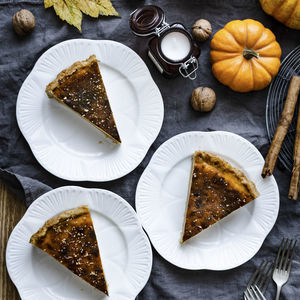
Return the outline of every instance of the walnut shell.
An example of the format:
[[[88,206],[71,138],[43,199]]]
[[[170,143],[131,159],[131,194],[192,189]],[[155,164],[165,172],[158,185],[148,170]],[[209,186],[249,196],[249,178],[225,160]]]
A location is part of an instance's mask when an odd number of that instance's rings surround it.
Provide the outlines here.
[[[208,39],[210,36],[212,32],[212,28],[210,22],[204,19],[198,19],[194,24],[192,28],[192,33],[196,41],[201,42],[202,42]]]
[[[35,26],[35,18],[33,14],[28,10],[24,9],[21,10],[15,13],[12,19],[13,28],[18,35],[25,35],[33,30]]]
[[[216,101],[216,97],[215,93],[211,88],[205,87],[198,87],[192,92],[191,101],[192,107],[197,111],[206,112],[210,111],[214,108]]]

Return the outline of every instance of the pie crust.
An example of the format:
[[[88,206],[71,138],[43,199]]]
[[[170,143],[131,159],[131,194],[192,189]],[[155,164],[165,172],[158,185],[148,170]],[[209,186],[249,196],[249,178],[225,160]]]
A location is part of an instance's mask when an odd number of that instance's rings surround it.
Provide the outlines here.
[[[75,274],[87,282],[107,295],[108,295],[108,291],[99,251],[98,245],[91,217],[88,206],[81,206],[79,207],[65,211],[61,213],[49,220],[34,234],[30,237],[30,243],[43,250]]]
[[[234,211],[252,201],[259,196],[259,194],[254,183],[247,178],[239,169],[232,167],[229,163],[212,153],[198,151],[194,153],[189,185],[187,201],[181,243],[182,243],[219,221]]]
[[[48,84],[46,88],[46,92],[49,98],[54,98],[59,102],[67,106],[93,125],[116,143],[120,144],[121,140],[118,131],[111,108],[110,104],[102,78],[97,60],[95,55],[91,55],[88,59],[76,62],[71,66],[58,74],[55,80]]]

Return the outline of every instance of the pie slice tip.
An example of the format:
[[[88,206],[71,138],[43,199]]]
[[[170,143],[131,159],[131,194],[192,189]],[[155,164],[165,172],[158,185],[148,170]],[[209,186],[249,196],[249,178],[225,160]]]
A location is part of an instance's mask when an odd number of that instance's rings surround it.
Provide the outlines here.
[[[247,178],[239,169],[235,168],[223,159],[211,153],[202,151],[196,151],[193,156],[188,192],[185,215],[182,234],[180,243],[182,243],[219,221],[234,211],[252,201],[259,196],[259,194],[254,183]]]
[[[103,268],[100,256],[99,249],[91,217],[88,206],[79,206],[79,207],[65,211],[50,219],[34,234],[30,237],[30,243],[44,251],[63,265],[76,275],[78,276],[97,289],[108,295],[107,285]]]

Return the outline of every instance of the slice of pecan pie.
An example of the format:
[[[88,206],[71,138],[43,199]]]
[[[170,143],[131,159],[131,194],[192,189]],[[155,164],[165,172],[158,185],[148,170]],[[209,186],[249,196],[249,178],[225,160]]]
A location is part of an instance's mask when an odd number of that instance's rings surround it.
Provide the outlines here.
[[[70,108],[93,125],[116,143],[120,144],[121,140],[117,128],[106,91],[99,68],[98,61],[95,55],[91,55],[88,59],[82,61],[76,62],[68,68],[62,71],[57,75],[56,79],[47,85],[46,89],[47,97],[54,98],[59,102],[64,104]]]
[[[87,206],[82,206],[62,212],[53,218],[49,220],[34,234],[30,237],[30,243],[43,250],[75,274],[87,282],[107,295],[108,295],[108,291],[104,271],[102,265],[97,241],[90,213]]]
[[[233,167],[228,163],[222,159],[210,153],[198,151],[193,156],[193,160],[189,186],[188,198],[186,207],[185,218],[181,242],[182,243],[194,236],[225,217],[234,211],[252,201],[259,196],[259,194],[253,182],[248,179],[241,171]]]

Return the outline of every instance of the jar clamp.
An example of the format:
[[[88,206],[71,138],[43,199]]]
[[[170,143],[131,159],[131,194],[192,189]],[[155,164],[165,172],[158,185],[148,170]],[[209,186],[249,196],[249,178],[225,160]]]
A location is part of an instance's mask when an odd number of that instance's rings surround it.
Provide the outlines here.
[[[196,78],[196,71],[198,68],[198,59],[200,55],[200,49],[182,23],[178,23],[168,24],[165,19],[165,15],[162,9],[153,5],[149,5],[135,10],[130,17],[130,28],[136,36],[143,37],[151,37],[148,43],[148,55],[157,68],[165,77],[170,78],[178,76],[179,74],[185,78],[188,78],[192,80]]]

